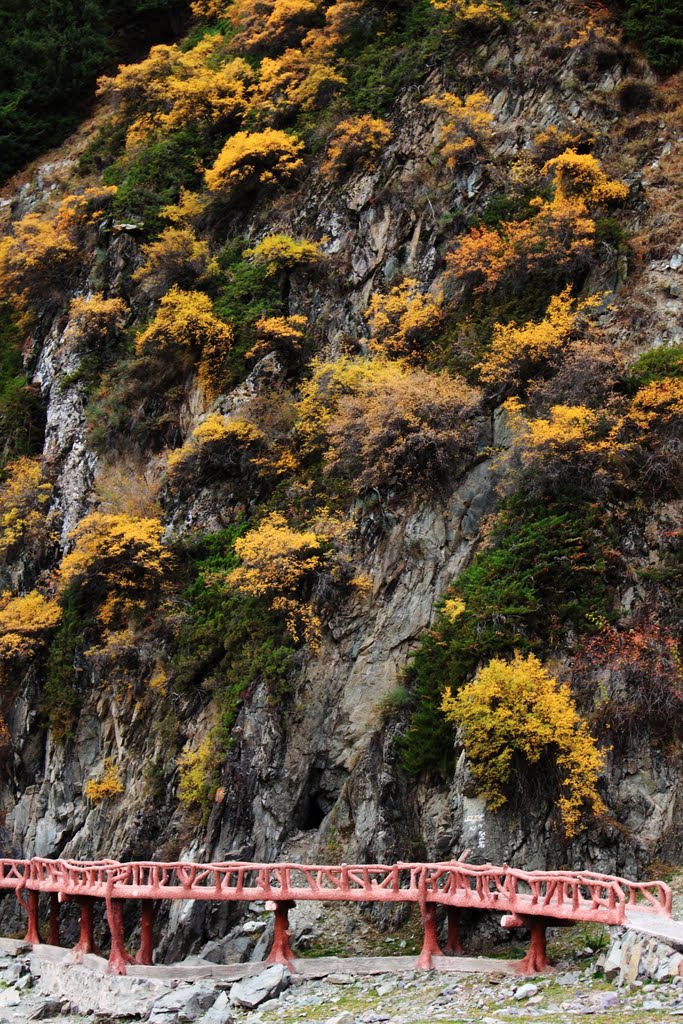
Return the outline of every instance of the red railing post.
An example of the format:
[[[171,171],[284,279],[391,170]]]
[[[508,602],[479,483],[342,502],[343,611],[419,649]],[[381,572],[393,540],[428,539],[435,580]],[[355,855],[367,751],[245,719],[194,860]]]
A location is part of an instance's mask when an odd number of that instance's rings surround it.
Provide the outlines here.
[[[547,970],[549,963],[547,955],[547,947],[546,930],[548,923],[545,918],[532,916],[520,915],[526,928],[530,930],[530,946],[527,954],[517,967],[519,973],[529,975]]]
[[[108,968],[110,974],[125,975],[128,964],[134,962],[132,957],[126,952],[123,922],[123,900],[108,898],[106,902],[107,916],[110,931],[111,941]]]
[[[433,969],[433,956],[443,955],[438,942],[436,910],[435,903],[420,903],[420,910],[422,918],[424,933],[423,946],[416,962],[416,969]]]
[[[87,896],[80,896],[76,898],[80,911],[80,936],[78,941],[72,952],[78,959],[84,955],[94,953],[101,956],[100,950],[96,947],[94,939],[93,920],[93,914],[94,898]]]
[[[436,904],[427,902],[427,868],[423,866],[419,873],[418,886],[419,897],[418,901],[423,924],[424,935],[422,949],[415,964],[418,969],[431,969],[433,965],[433,955],[442,955],[438,941],[436,911]]]

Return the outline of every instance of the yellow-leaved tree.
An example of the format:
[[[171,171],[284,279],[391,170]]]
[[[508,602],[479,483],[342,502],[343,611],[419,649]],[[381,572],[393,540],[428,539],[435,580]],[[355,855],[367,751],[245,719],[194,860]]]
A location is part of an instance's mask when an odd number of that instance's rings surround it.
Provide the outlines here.
[[[465,749],[472,772],[492,810],[500,809],[506,802],[514,776],[521,766],[543,763],[544,769],[556,772],[559,791],[557,802],[565,834],[571,838],[578,831],[583,811],[588,807],[596,814],[604,813],[604,805],[596,787],[604,760],[578,711],[568,686],[559,683],[533,653],[525,656],[517,652],[511,660],[493,659],[478,673],[477,677],[454,695],[448,687],[444,693],[442,708],[447,720],[461,727]]]
[[[250,87],[255,73],[243,58],[229,58],[224,38],[219,34],[209,34],[186,52],[175,45],[153,46],[147,58],[134,64],[120,66],[115,77],[101,77],[98,84],[98,94],[106,96],[115,103],[120,113],[130,121],[126,138],[129,147],[138,146],[153,137],[166,135],[174,131],[191,128],[205,132],[238,128],[248,108]]]
[[[0,302],[8,302],[23,318],[26,325],[34,316],[62,301],[65,287],[78,274],[80,250],[89,232],[94,234],[94,230],[103,218],[116,190],[115,186],[89,187],[79,194],[68,196],[62,201],[55,217],[50,219],[31,212],[13,225],[12,231],[0,239]]]
[[[113,758],[105,758],[102,770],[98,776],[87,781],[84,788],[84,797],[96,805],[106,799],[114,798],[122,794],[125,788],[122,779],[122,769]]]
[[[422,355],[442,323],[443,317],[441,294],[433,295],[420,290],[419,282],[413,278],[406,278],[386,294],[376,293],[372,295],[364,315],[370,326],[372,347],[392,358],[414,358]]]
[[[142,284],[146,293],[155,298],[159,298],[174,285],[187,290],[203,277],[218,271],[217,261],[211,259],[208,243],[197,238],[195,231],[188,227],[169,226],[165,228],[156,240],[142,247],[143,263],[133,274],[133,280]]]
[[[88,296],[73,299],[69,308],[68,342],[73,345],[84,344],[88,346],[103,346],[113,340],[122,327],[128,310],[125,301],[119,297],[105,298],[104,293],[94,293]]]
[[[631,401],[624,414],[614,428],[611,437],[626,457],[627,475],[660,492],[664,490],[675,495],[679,493],[683,479],[683,466],[680,453],[683,445],[683,380],[675,377],[666,377],[642,386]]]
[[[12,232],[0,239],[0,301],[10,303],[18,313],[26,314],[28,310],[35,310],[37,305],[48,305],[55,302],[71,276],[77,271],[78,247],[71,239],[58,229],[54,221],[45,219],[33,212],[14,225]]]
[[[449,12],[455,24],[462,27],[477,31],[487,31],[499,24],[503,24],[510,20],[510,15],[503,4],[497,0],[429,0],[435,9]]]
[[[531,218],[521,221],[506,221],[496,228],[484,226],[473,228],[446,257],[447,266],[453,275],[474,287],[475,293],[492,292],[502,285],[513,286],[528,274],[540,273],[550,277],[569,279],[579,271],[588,267],[593,253],[596,227],[592,214],[597,206],[623,201],[629,192],[624,184],[607,177],[596,158],[568,150],[547,163],[544,169],[552,178],[553,196],[550,200],[537,196],[529,202],[536,212]]]
[[[589,299],[579,303],[573,299],[571,286],[567,286],[561,293],[550,298],[545,317],[537,322],[529,322],[521,326],[514,323],[494,325],[492,341],[489,350],[477,366],[482,382],[492,385],[505,386],[517,383],[537,370],[540,364],[548,364],[557,358],[574,335],[585,313],[594,307],[599,299]]]
[[[439,150],[448,167],[454,168],[461,162],[474,156],[477,151],[484,151],[492,136],[491,126],[493,122],[493,116],[490,111],[491,99],[482,92],[470,94],[463,100],[451,92],[445,92],[437,96],[427,97],[422,103],[439,112],[444,119],[439,131]]]
[[[61,595],[70,587],[79,585],[102,625],[108,628],[119,628],[126,625],[131,616],[139,615],[152,599],[157,600],[168,579],[173,560],[171,555],[162,542],[164,526],[158,519],[134,517],[130,515],[93,512],[82,520],[70,535],[73,548],[62,561],[58,575],[58,590]]]
[[[213,475],[223,479],[227,476],[236,476],[240,479],[255,475],[262,463],[266,446],[266,437],[255,424],[246,419],[225,417],[217,413],[212,413],[196,427],[184,445],[170,454],[167,465],[172,485],[176,486],[189,481],[192,485]]]
[[[23,596],[13,596],[7,592],[0,594],[0,661],[7,663],[15,659],[26,659],[34,656],[46,643],[50,634],[56,627],[61,619],[62,611],[58,603],[34,590]]]
[[[554,193],[556,201],[583,201],[589,207],[605,204],[623,202],[628,196],[628,186],[624,183],[609,178],[601,166],[597,158],[590,154],[580,154],[570,148],[545,164],[544,171],[552,173],[554,182]]]
[[[288,49],[280,56],[275,58],[265,57],[261,63],[261,74],[253,96],[253,108],[261,118],[275,123],[284,121],[298,111],[310,111],[319,109],[328,103],[334,94],[346,84],[346,78],[337,70],[332,61],[329,47],[310,48]]]
[[[284,616],[287,630],[295,642],[305,641],[315,649],[319,643],[320,621],[310,600],[310,591],[317,576],[323,573],[328,565],[324,551],[330,537],[313,529],[298,530],[291,527],[281,513],[272,513],[257,526],[235,542],[235,552],[243,562],[227,576],[227,583],[252,596],[268,598],[274,611]]]
[[[45,477],[40,460],[21,457],[5,467],[5,478],[0,487],[0,558],[5,559],[20,545],[25,550],[34,549],[34,556],[50,537],[46,516],[53,492],[53,486]]]
[[[610,433],[611,419],[607,413],[582,406],[553,405],[548,416],[526,421],[523,415],[521,403],[516,399],[510,399],[504,404],[516,436],[512,451],[518,458],[524,477],[524,488],[527,493],[554,493],[564,494],[584,485],[596,495],[612,482],[621,456],[621,447]]]
[[[227,141],[211,168],[205,172],[205,182],[208,189],[226,199],[233,199],[239,194],[265,186],[288,183],[303,167],[302,151],[305,145],[300,139],[283,131],[268,128],[260,132],[238,132]]]
[[[212,397],[219,393],[222,382],[222,372],[225,360],[232,347],[233,339],[233,329],[214,315],[211,300],[202,292],[182,290],[175,285],[161,300],[155,318],[136,340],[137,355],[152,354],[173,358],[181,371],[188,372],[199,359],[198,373],[200,383],[207,394]]]
[[[287,317],[262,317],[255,323],[256,341],[251,350],[246,354],[246,358],[259,358],[273,351],[287,362],[293,362],[300,354],[308,322],[307,317],[300,315],[294,315]]]
[[[232,45],[249,53],[273,56],[290,47],[298,47],[308,30],[323,21],[320,0],[234,0],[226,13],[237,32]]]
[[[334,362],[314,361],[312,377],[302,385],[297,411],[296,433],[304,456],[322,455],[328,471],[350,479],[359,490],[389,488],[409,492],[417,486],[438,490],[461,475],[475,449],[476,423],[480,394],[463,380],[445,373],[435,374],[379,358],[369,359],[344,357]]]
[[[318,266],[324,258],[324,254],[321,250],[319,243],[303,239],[295,239],[285,234],[271,234],[266,236],[253,247],[246,249],[243,253],[244,258],[264,267],[267,275],[271,276],[283,271],[290,271],[296,268],[310,268]]]

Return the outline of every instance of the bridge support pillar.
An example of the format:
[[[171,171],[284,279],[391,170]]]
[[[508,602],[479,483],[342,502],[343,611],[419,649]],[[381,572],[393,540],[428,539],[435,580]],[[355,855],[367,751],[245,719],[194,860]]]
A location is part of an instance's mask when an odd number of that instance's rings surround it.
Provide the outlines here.
[[[126,952],[125,945],[123,919],[123,901],[119,899],[112,899],[108,898],[106,902],[108,924],[110,929],[111,941],[108,968],[109,974],[125,975],[128,964],[133,963],[134,959]]]
[[[454,955],[462,955],[463,949],[460,926],[461,912],[459,908],[453,907],[447,907],[447,922],[448,926],[447,941],[445,952]]]
[[[152,965],[154,945],[153,932],[156,913],[156,907],[154,901],[146,899],[142,901],[141,922],[141,930],[140,947],[135,959],[135,963],[146,965]]]
[[[530,931],[530,946],[527,954],[516,966],[519,973],[528,975],[549,970],[550,965],[547,955],[547,949],[546,928],[551,927],[566,926],[568,922],[550,917],[520,914],[516,913],[502,917],[501,923],[505,928],[524,927]]]
[[[91,897],[84,896],[76,898],[80,909],[80,936],[78,941],[72,952],[78,958],[84,955],[94,953],[101,956],[100,950],[95,946],[93,927],[93,913],[94,899]]]
[[[529,975],[547,970],[549,966],[547,955],[547,946],[546,929],[549,923],[543,918],[523,918],[525,927],[530,930],[530,946],[527,955],[520,963],[518,969],[521,973]]]
[[[294,956],[290,945],[288,916],[289,910],[295,908],[295,902],[291,900],[282,900],[278,901],[269,901],[265,908],[274,910],[274,936],[271,950],[265,961],[267,963],[278,963],[293,969],[292,963]]]
[[[33,945],[42,943],[39,928],[39,895],[38,891],[29,891],[27,903],[28,913],[28,926],[25,938],[25,942]]]
[[[59,901],[57,893],[50,893],[49,933],[48,944],[56,946],[60,946],[59,910]]]
[[[436,905],[432,903],[420,903],[420,910],[423,923],[424,933],[423,946],[416,963],[416,969],[431,969],[433,965],[433,956],[442,954],[438,941],[436,911]]]

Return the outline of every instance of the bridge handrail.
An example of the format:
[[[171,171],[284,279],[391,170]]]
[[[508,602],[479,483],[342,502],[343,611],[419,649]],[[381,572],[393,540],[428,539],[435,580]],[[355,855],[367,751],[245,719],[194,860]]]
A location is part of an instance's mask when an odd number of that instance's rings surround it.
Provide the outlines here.
[[[188,898],[243,898],[306,899],[340,898],[432,902],[455,906],[459,903],[489,909],[525,907],[532,913],[594,910],[621,920],[627,907],[636,906],[645,912],[671,917],[671,888],[661,881],[637,882],[615,876],[587,871],[532,871],[489,864],[477,865],[460,860],[427,863],[398,861],[394,864],[344,864],[332,865],[230,861],[209,863],[145,861],[123,862],[106,859],[91,861],[39,858],[25,859],[0,858],[0,889],[51,891],[76,896],[130,889],[143,896],[146,888],[162,898],[165,890],[178,899],[178,890],[188,892]]]
[[[672,916],[672,892],[670,886],[660,881],[633,881],[622,877],[587,871],[576,871],[525,872],[519,869],[509,869],[519,876],[530,875],[538,879],[544,876],[560,878],[575,881],[580,885],[591,887],[595,885],[613,886],[619,902],[629,906],[637,905],[639,910]],[[637,903],[637,894],[642,895],[646,903]]]

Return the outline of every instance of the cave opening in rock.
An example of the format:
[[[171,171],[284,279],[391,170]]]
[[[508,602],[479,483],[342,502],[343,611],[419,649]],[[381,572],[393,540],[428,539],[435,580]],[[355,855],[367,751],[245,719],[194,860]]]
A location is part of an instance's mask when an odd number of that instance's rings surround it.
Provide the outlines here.
[[[300,803],[296,817],[296,822],[299,829],[303,831],[313,831],[319,829],[329,809],[328,802],[325,797],[318,793],[309,793],[304,795]]]

